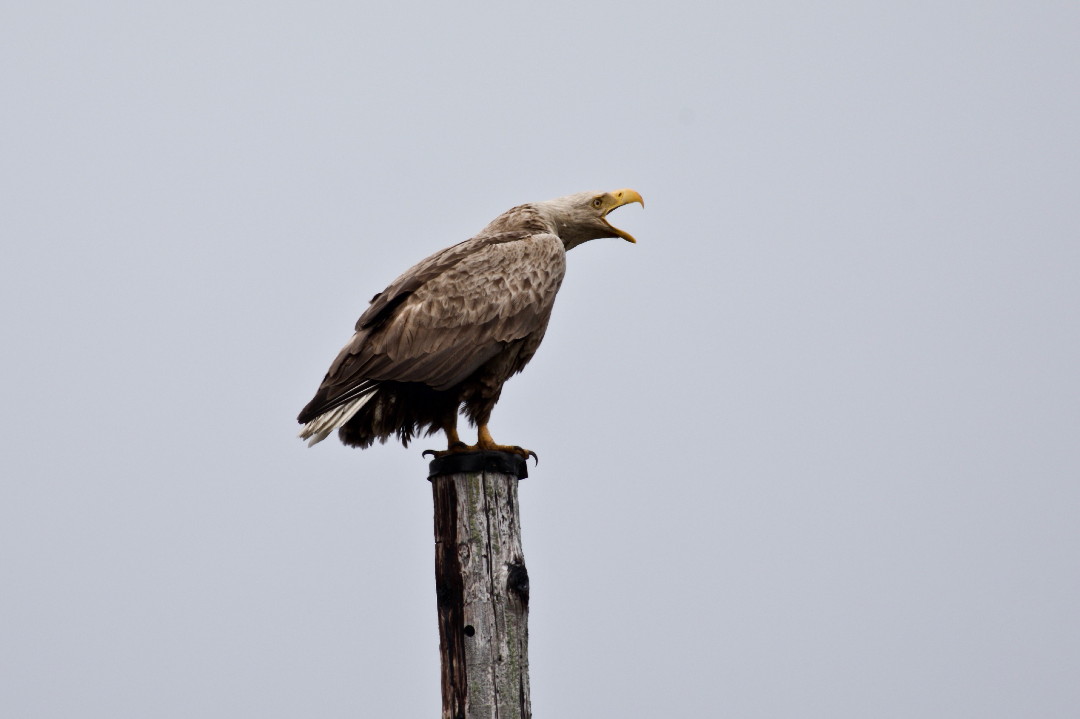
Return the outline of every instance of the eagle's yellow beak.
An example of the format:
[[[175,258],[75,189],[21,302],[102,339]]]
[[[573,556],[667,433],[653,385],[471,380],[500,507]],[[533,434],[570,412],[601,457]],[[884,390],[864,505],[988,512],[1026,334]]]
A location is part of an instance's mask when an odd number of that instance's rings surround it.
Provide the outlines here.
[[[605,198],[605,205],[609,205],[604,210],[604,216],[619,207],[636,202],[640,204],[644,207],[643,199],[637,191],[627,188],[609,192]],[[636,243],[636,240],[628,233],[612,226],[605,219],[604,221],[617,236],[631,243]]]

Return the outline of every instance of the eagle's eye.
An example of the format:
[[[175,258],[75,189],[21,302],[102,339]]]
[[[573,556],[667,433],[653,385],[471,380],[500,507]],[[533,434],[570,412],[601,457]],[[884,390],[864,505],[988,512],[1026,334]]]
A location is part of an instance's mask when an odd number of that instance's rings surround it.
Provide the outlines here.
[[[598,209],[602,206],[603,202],[601,197],[596,197],[592,202],[593,207]]]

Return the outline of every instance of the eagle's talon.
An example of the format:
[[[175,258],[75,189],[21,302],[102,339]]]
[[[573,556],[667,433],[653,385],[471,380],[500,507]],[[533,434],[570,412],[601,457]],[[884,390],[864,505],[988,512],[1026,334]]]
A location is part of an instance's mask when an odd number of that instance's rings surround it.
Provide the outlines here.
[[[506,448],[519,455],[524,459],[533,458],[537,466],[539,461],[538,456],[534,451],[525,449],[519,446],[511,446],[513,447]]]
[[[451,454],[475,451],[476,447],[471,447],[463,442],[455,439],[449,442],[447,450],[435,450],[431,449],[425,450],[421,455],[425,457],[429,454],[435,458],[439,458],[447,456]]]

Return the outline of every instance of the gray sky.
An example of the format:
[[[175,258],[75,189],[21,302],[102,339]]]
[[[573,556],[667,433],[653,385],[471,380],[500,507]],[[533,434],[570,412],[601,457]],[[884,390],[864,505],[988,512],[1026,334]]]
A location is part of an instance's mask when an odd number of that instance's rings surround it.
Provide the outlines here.
[[[367,6],[363,3],[80,3],[43,1],[0,8],[3,373],[3,474],[0,496],[0,714],[7,717],[436,717],[439,705],[430,492],[420,451],[442,439],[356,451],[331,442],[306,450],[293,423],[370,297],[416,260],[470,235],[511,205],[591,189],[636,188],[647,200],[614,216],[640,242],[597,241],[575,250],[546,341],[527,371],[509,382],[491,423],[496,439],[535,448],[543,460],[521,487],[525,550],[532,582],[531,647],[533,702],[537,717],[1041,717],[1076,717],[1080,701],[1080,6],[1075,3],[572,3]]]

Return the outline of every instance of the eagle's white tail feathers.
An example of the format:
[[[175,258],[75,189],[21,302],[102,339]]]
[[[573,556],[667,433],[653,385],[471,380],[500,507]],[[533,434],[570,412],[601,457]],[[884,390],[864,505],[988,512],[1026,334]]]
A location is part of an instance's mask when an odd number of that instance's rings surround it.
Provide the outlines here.
[[[327,411],[305,424],[298,436],[302,439],[309,439],[308,446],[313,446],[323,440],[333,432],[345,424],[376,394],[371,392],[344,404]]]

